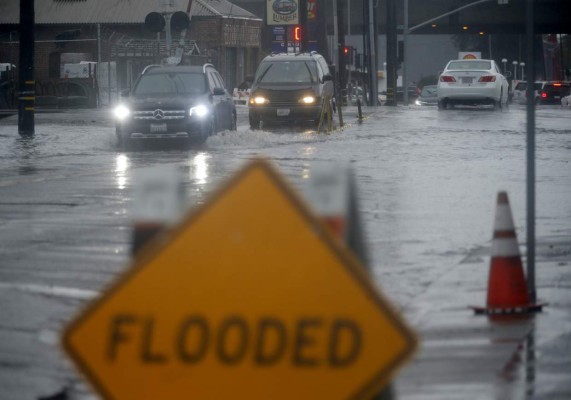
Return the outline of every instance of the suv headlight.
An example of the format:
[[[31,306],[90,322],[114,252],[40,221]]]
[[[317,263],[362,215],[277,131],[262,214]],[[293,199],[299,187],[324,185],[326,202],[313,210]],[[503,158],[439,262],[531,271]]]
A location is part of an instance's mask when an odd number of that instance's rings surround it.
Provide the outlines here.
[[[261,96],[258,95],[250,97],[250,104],[259,105],[269,104],[269,99],[266,99],[268,98]]]
[[[300,103],[305,104],[312,104],[316,103],[316,98],[313,96],[303,96],[299,101]]]
[[[113,111],[113,113],[116,119],[120,121],[124,120],[130,116],[131,112],[129,108],[124,105],[118,105]]]
[[[192,117],[193,116],[197,116],[195,117],[201,118],[207,115],[208,113],[208,109],[206,106],[202,105],[198,105],[198,106],[191,107],[189,111],[189,115]]]

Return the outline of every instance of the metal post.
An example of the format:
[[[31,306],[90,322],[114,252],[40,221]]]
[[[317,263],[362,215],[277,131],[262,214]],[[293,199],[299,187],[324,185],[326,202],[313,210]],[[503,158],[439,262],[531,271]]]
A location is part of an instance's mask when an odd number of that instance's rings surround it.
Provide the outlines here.
[[[368,22],[371,17],[369,14],[369,9],[368,5],[367,0],[363,0],[362,6],[363,12],[363,27],[362,25],[363,33],[363,72],[367,71],[367,77],[370,77],[370,63],[369,61],[372,55],[370,52],[370,42],[371,38],[369,32],[367,28]],[[365,94],[369,93],[370,81],[368,85],[367,82],[363,82],[363,93]],[[369,106],[370,104],[370,99],[368,100],[366,99],[370,96],[365,95],[365,100]]]
[[[386,0],[387,49],[387,99],[386,104],[389,106],[396,106],[397,104],[396,94],[397,80],[397,43],[396,20],[396,7],[395,0]]]
[[[334,30],[333,47],[333,62],[336,67],[336,79],[338,82],[340,72],[339,47],[338,42],[339,44],[338,29],[337,0],[333,0],[333,26]]]
[[[111,85],[111,61],[108,61],[107,75],[108,87],[108,106],[111,107],[112,100]]]
[[[166,47],[167,56],[168,58],[171,54],[171,44],[172,40],[171,33],[171,16],[172,14],[170,12],[165,14],[165,22],[166,42]]]
[[[97,60],[98,64],[101,63],[101,24],[97,24]]]
[[[339,49],[338,50],[338,57],[339,61],[337,65],[338,74],[337,75],[338,78],[335,81],[336,85],[335,94],[335,98],[339,120],[340,127],[344,126],[342,110],[343,102],[342,89],[344,80],[344,74],[346,67],[345,57],[341,55],[343,48],[344,50],[345,42],[344,27],[342,21],[338,16],[337,21],[338,24],[337,29],[337,36]],[[336,2],[337,12],[337,16],[343,15],[343,2]]]
[[[346,45],[351,34],[351,0],[347,0],[347,36]],[[351,65],[354,65],[354,59],[349,63],[348,70],[347,87],[348,103],[351,95],[350,91],[352,87],[351,78]],[[563,63],[560,64],[563,65]]]
[[[534,95],[535,67],[534,34],[534,0],[526,0],[526,28],[527,50],[528,79],[527,92],[527,181],[527,278],[530,302],[533,304],[536,303],[535,271],[535,106]]]
[[[99,69],[101,65],[101,25],[97,23],[97,66],[96,71],[99,71]],[[101,108],[101,101],[99,89],[100,89],[100,87],[98,83],[97,98],[97,108]],[[96,74],[96,79],[99,80],[97,79],[97,75]],[[108,90],[110,90],[109,87]]]
[[[19,134],[23,136],[32,136],[35,132],[34,108],[35,104],[34,56],[35,15],[34,0],[20,0],[20,24],[19,37],[20,41],[19,46],[20,50],[19,65],[20,69],[19,73],[18,116],[18,124]]]
[[[299,0],[299,8],[300,34],[300,53],[309,52],[308,44],[309,40],[308,35],[309,32],[308,27],[308,19],[307,0]]]
[[[408,83],[407,68],[408,62],[407,45],[409,17],[408,12],[408,0],[404,0],[404,16],[403,43],[403,58],[402,73],[403,99],[404,105],[407,106],[409,101],[408,94]]]
[[[375,47],[377,42],[375,39],[375,14],[373,4],[373,0],[369,0],[369,35],[370,39],[369,43],[370,53],[369,62],[370,72],[369,74],[371,82],[370,87],[370,102],[372,106],[377,106],[378,101],[377,86],[377,51]]]

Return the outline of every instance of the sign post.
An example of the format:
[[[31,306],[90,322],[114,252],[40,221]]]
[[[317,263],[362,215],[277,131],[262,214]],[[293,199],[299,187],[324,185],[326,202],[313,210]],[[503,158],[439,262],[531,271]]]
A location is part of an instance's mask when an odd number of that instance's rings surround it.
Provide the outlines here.
[[[415,337],[392,306],[378,293],[363,267],[312,213],[278,173],[265,161],[257,160],[246,166],[206,204],[183,219],[179,226],[163,234],[137,253],[132,268],[67,328],[63,341],[64,348],[101,395],[107,399],[151,398],[225,398],[232,397],[286,399],[347,398],[370,398],[389,382],[397,369],[409,358],[416,345]]]

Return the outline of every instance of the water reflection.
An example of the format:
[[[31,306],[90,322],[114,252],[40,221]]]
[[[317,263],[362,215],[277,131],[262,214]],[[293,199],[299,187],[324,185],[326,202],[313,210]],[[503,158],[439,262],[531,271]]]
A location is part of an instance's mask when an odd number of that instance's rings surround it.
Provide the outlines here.
[[[208,162],[211,156],[206,153],[201,152],[192,158],[190,169],[190,179],[196,181],[194,182],[200,185],[203,185],[207,183],[208,175]]]
[[[19,173],[22,175],[28,175],[32,174],[37,173],[38,170],[35,164],[36,159],[39,155],[39,151],[37,146],[37,142],[35,141],[33,136],[29,137],[20,136],[16,141],[16,144],[14,153],[19,157],[20,164],[19,169]]]
[[[315,151],[315,147],[313,146],[308,146],[303,149],[303,155],[305,156],[309,156],[314,155]]]
[[[122,190],[125,189],[127,182],[127,178],[126,173],[129,167],[129,158],[124,154],[119,154],[116,158],[116,164],[115,173],[117,185],[118,189]]]
[[[526,340],[525,378],[526,384],[526,398],[531,399],[535,397],[536,373],[536,358],[535,335],[535,324],[534,324],[531,331],[528,336]]]

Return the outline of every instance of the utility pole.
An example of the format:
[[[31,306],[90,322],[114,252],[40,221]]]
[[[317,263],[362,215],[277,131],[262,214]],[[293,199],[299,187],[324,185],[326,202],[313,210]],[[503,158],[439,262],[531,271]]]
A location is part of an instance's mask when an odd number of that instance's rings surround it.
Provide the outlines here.
[[[526,23],[527,57],[528,73],[526,97],[527,119],[527,205],[527,275],[529,298],[532,304],[536,304],[535,267],[535,160],[535,103],[533,85],[535,78],[535,60],[534,37],[534,0],[526,0]]]
[[[20,54],[19,59],[19,83],[18,106],[18,128],[20,136],[33,136],[35,132],[35,122],[34,118],[35,96],[34,61],[35,12],[34,5],[34,0],[20,0],[20,18],[19,41],[19,50]]]
[[[395,0],[386,0],[386,18],[387,40],[387,69],[387,100],[386,104],[390,106],[396,106],[397,104],[396,94],[397,82],[397,42],[396,5]]]
[[[307,0],[299,0],[299,10],[300,32],[300,53],[308,52],[309,50],[308,46],[309,40],[308,36],[309,32],[308,27],[308,19]]]

